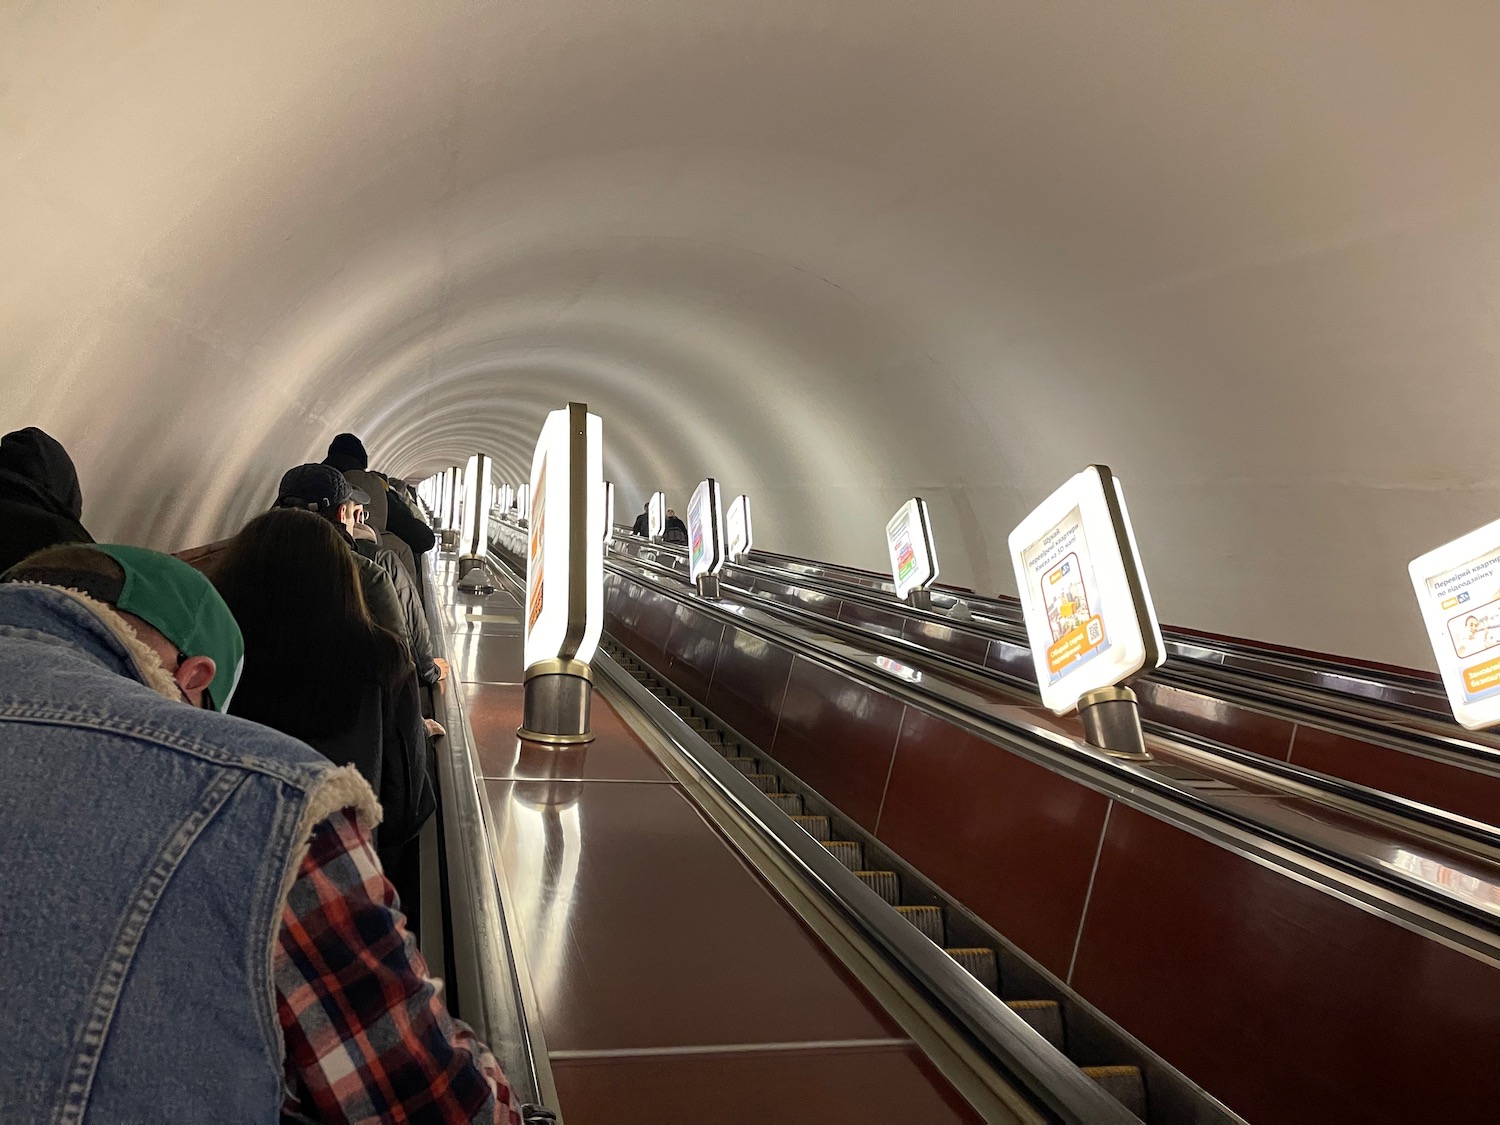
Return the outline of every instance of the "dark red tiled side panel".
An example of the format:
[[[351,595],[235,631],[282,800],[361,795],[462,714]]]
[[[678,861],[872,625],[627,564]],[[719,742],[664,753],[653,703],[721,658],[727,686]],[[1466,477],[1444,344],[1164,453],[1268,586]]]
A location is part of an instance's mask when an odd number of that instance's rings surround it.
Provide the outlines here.
[[[667,656],[666,675],[689,697],[703,702],[707,697],[725,627],[690,604],[682,604],[675,610],[665,647]]]
[[[908,710],[877,833],[882,841],[1054,972],[1066,975],[1109,800],[1105,797],[926,714]]]
[[[799,657],[794,662],[770,755],[863,827],[874,831],[905,707],[903,703]]]
[[[1142,719],[1160,722],[1181,730],[1285,762],[1291,744],[1294,724],[1286,719],[1254,711],[1201,693],[1149,681],[1142,681],[1132,685],[1138,698]]]
[[[1148,816],[1117,804],[1111,815],[1073,981],[1082,994],[1255,1125],[1368,1125],[1373,1122],[1480,1122],[1496,1120],[1492,1075],[1499,1046],[1500,971]]]
[[[1300,725],[1291,749],[1291,762],[1297,766],[1322,772],[1494,825],[1500,825],[1500,777],[1467,769]]]
[[[616,1059],[554,1059],[552,1066],[569,1125],[661,1125],[666,1120],[691,1120],[692,1125],[870,1125],[883,1122],[919,1122],[923,1125],[978,1123],[983,1120],[915,1048],[894,1046]],[[691,1106],[691,1117],[677,1117],[674,1108]]]
[[[709,709],[758,747],[766,750],[771,745],[793,657],[789,651],[730,626],[725,629],[713,683],[706,703]]]

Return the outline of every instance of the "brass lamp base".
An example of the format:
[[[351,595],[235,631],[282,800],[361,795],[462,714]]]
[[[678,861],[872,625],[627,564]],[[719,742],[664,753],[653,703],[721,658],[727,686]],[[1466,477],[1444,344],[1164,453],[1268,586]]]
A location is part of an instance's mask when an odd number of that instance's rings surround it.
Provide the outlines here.
[[[523,723],[516,733],[524,741],[563,746],[591,742],[594,738],[590,728],[592,681],[590,668],[586,663],[574,660],[555,659],[536,663],[525,671]]]
[[[1079,710],[1087,742],[1104,750],[1112,756],[1127,760],[1152,761],[1152,756],[1146,748],[1135,693],[1122,685],[1097,689],[1082,696],[1079,701]]]

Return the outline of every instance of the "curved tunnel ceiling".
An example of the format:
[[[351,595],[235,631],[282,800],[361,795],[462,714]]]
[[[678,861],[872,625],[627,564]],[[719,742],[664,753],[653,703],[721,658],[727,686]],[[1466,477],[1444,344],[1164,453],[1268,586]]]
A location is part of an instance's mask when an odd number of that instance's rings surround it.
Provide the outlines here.
[[[75,453],[95,534],[174,549],[225,532],[270,500],[277,476],[347,428],[364,434],[376,465],[416,477],[482,449],[519,480],[544,412],[578,398],[602,415],[622,512],[658,486],[680,503],[703,474],[755,497],[757,532],[768,546],[880,567],[884,518],[913,492],[932,503],[945,578],[1010,591],[1005,534],[1036,501],[1088,461],[1108,462],[1126,483],[1156,601],[1167,621],[1366,657],[1428,663],[1403,564],[1419,551],[1496,516],[1492,396],[1500,363],[1500,6],[1483,3],[1029,5],[869,0],[311,4],[10,4],[0,17],[0,428],[40,423]]]

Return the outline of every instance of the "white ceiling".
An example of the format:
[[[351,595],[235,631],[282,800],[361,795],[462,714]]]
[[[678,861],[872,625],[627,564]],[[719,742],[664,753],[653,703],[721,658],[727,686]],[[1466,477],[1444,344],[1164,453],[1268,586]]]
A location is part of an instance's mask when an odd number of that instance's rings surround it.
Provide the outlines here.
[[[1125,482],[1159,610],[1175,623],[1407,663],[1429,663],[1403,565],[1419,551],[1495,517],[1500,315],[1500,3],[1254,2],[1001,3],[873,0],[353,2],[10,3],[0,7],[0,429],[40,423],[65,441],[81,467],[88,525],[99,535],[175,548],[221,533],[270,500],[277,476],[347,428],[363,433],[378,466],[414,476],[483,449],[518,479],[544,411],[580,398],[602,415],[622,506],[660,486],[680,502],[703,474],[753,496],[764,545],[880,566],[884,518],[913,492],[932,503],[945,577],[1010,590],[1005,534],[1035,502],[1088,461],[1108,462]]]

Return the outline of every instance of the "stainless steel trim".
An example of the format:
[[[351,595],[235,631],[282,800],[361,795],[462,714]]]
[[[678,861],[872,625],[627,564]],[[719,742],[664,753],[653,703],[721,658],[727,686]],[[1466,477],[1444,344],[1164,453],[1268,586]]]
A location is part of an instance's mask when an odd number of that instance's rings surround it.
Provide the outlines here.
[[[479,789],[472,731],[459,692],[434,692],[435,710],[448,735],[437,746],[439,795],[443,802],[445,851],[448,862],[454,959],[452,986],[460,1012],[494,1053],[520,1103],[551,1107],[559,1124],[562,1117],[544,1039],[530,1013],[538,1010],[523,952],[511,934],[506,919],[515,915],[504,873],[494,859],[493,834]],[[435,649],[451,657],[452,639],[435,584],[435,560],[429,556],[424,576],[428,587],[427,612]]]

